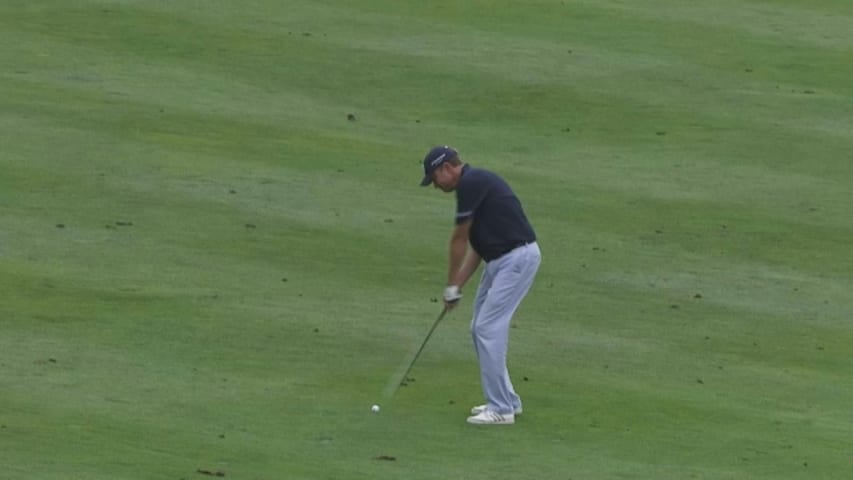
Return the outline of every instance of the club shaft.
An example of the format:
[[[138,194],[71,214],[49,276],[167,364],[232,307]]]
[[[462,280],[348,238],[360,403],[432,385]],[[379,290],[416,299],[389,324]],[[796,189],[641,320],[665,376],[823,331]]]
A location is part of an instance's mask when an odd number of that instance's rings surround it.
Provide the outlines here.
[[[446,306],[445,306],[432,326],[428,333],[414,357],[411,361],[406,371],[402,377],[399,383],[405,382],[410,372],[419,356],[423,350],[429,339],[441,321],[448,310]]]

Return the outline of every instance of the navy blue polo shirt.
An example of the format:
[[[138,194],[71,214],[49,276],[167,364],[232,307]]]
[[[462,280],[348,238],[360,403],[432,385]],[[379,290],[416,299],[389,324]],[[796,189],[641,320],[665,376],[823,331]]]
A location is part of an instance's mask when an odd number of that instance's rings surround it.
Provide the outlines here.
[[[461,177],[455,189],[457,201],[456,225],[471,221],[469,240],[473,249],[487,262],[496,259],[517,247],[536,240],[535,233],[524,212],[521,203],[507,183],[499,176],[487,170],[471,167],[466,164],[463,168]]]

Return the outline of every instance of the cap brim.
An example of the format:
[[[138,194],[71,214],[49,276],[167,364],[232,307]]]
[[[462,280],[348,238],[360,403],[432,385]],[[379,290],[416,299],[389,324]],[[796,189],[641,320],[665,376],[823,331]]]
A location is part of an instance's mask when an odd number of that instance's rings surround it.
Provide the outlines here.
[[[420,181],[420,186],[424,187],[430,185],[432,182],[432,176],[430,175],[425,175],[421,182]]]

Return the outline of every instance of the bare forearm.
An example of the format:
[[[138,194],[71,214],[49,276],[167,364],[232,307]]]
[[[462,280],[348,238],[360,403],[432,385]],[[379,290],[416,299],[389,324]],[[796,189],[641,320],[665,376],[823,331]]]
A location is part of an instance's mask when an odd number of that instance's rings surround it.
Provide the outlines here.
[[[467,247],[467,238],[454,235],[451,239],[450,243],[449,256],[448,285],[460,285],[456,282],[459,274],[465,262]]]
[[[451,284],[456,285],[461,289],[467,282],[478,268],[481,258],[473,249],[469,249],[462,266],[458,271]]]

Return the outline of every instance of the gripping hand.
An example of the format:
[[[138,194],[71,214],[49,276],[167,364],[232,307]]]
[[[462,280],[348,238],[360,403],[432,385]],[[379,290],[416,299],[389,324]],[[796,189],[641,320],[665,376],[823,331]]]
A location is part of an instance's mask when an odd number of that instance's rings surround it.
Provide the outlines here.
[[[457,302],[462,298],[462,294],[458,286],[450,285],[445,288],[443,296],[445,303],[449,304],[453,304]]]

